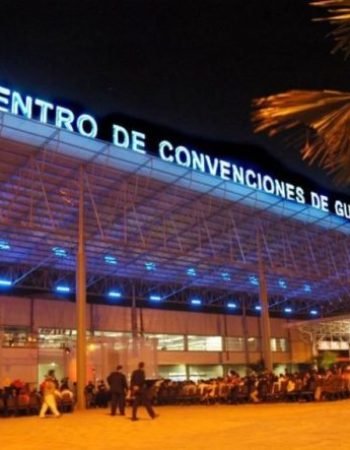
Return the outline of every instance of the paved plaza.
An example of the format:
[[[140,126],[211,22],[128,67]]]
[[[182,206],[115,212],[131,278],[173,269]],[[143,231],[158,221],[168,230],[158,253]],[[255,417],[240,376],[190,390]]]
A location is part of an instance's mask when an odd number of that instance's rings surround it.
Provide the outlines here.
[[[87,449],[106,450],[110,449],[195,450],[225,450],[260,450],[292,450],[350,449],[350,400],[333,402],[309,403],[241,405],[185,406],[158,407],[159,418],[152,420],[147,417],[145,412],[141,407],[138,422],[131,422],[127,417],[109,417],[107,409],[91,410],[66,414],[59,419],[49,418],[40,420],[36,417],[25,417],[0,419],[1,448],[5,450],[79,450]],[[130,416],[130,408],[126,413]]]

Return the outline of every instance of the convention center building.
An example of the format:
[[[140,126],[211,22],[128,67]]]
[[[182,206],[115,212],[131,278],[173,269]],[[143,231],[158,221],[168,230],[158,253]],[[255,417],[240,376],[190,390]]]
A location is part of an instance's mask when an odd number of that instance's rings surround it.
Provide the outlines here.
[[[349,353],[348,324],[339,332],[329,327],[330,317],[344,313],[349,296],[349,205],[345,202],[244,165],[216,157],[164,136],[150,149],[146,130],[127,128],[117,123],[110,124],[110,140],[100,138],[98,121],[90,114],[77,114],[71,109],[0,86],[0,380],[20,378],[36,384],[51,367],[59,377],[67,376],[84,386],[87,380],[102,379],[119,362],[129,374],[141,358],[147,360],[149,375],[180,380],[219,377],[233,369],[242,374],[249,367],[264,367],[281,371],[311,364],[318,351],[331,349]],[[328,331],[319,331],[323,323]]]

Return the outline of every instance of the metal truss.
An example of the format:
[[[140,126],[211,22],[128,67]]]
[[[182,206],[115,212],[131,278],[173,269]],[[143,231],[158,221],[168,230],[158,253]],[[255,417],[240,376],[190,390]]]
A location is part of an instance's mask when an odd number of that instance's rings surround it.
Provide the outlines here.
[[[319,319],[295,323],[288,326],[296,328],[306,337],[312,340],[314,344],[324,341],[333,342],[343,342],[350,343],[350,315],[341,315],[339,316]]]
[[[262,199],[259,192],[182,168],[175,168],[152,157],[136,158],[131,152],[97,141],[93,141],[31,121],[2,114],[3,124],[0,134],[0,277],[10,277],[16,290],[50,292],[59,281],[65,281],[74,289],[76,263],[78,202],[77,195],[78,172],[82,166],[84,172],[87,273],[88,298],[103,299],[110,288],[120,285],[126,299],[132,298],[132,285],[138,301],[146,301],[151,292],[158,292],[167,305],[187,304],[191,295],[200,295],[206,307],[223,307],[234,298],[238,306],[245,302],[246,309],[253,311],[259,296],[257,235],[261,243],[260,257],[264,264],[271,313],[280,314],[287,305],[298,315],[306,314],[311,307],[317,307],[322,316],[350,310],[349,279],[350,264],[349,243],[350,225],[329,214],[314,215],[309,206],[301,205],[297,210],[280,198]],[[64,256],[55,254],[53,248],[64,249]]]

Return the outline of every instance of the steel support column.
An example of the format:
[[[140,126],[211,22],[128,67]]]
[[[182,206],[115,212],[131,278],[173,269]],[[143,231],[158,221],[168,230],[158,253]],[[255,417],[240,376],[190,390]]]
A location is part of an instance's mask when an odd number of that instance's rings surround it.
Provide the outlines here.
[[[78,232],[78,248],[76,266],[76,304],[77,326],[76,356],[77,366],[77,409],[85,409],[86,405],[84,393],[84,389],[86,384],[86,266],[85,243],[84,216],[84,171],[81,166],[79,176],[79,209]]]
[[[315,333],[311,333],[312,352],[312,357],[314,361],[315,365],[317,365],[317,359],[319,354],[318,349],[318,341],[316,337]]]
[[[272,360],[271,341],[270,320],[269,313],[269,309],[267,287],[264,269],[264,265],[261,250],[261,245],[259,233],[258,232],[257,239],[257,248],[259,272],[259,290],[261,310],[261,314],[260,318],[261,326],[262,348],[262,352],[265,368],[271,372],[273,368]]]
[[[241,318],[242,322],[243,338],[244,349],[245,359],[245,363],[246,367],[249,367],[250,363],[250,357],[248,343],[248,337],[249,339],[248,330],[247,318],[246,309],[246,300],[244,297],[242,300],[242,314]]]
[[[287,330],[288,340],[288,346],[289,360],[289,364],[288,371],[291,373],[293,373],[293,363],[294,359],[293,350],[293,340],[291,330],[288,326]],[[286,322],[289,323],[289,320]]]
[[[133,282],[132,289],[132,297],[131,316],[131,320],[132,336],[133,338],[137,338],[138,336],[138,331],[137,316],[136,297],[136,290],[135,285]]]

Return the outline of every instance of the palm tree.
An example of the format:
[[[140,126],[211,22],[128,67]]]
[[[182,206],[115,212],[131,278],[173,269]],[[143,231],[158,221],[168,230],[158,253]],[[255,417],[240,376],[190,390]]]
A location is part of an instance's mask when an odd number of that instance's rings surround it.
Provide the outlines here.
[[[254,109],[252,118],[255,125],[255,132],[265,131],[270,136],[292,128],[298,128],[303,130],[303,142],[301,151],[303,158],[311,164],[317,162],[324,168],[333,174],[338,183],[350,184],[350,92],[341,92],[329,90],[320,91],[304,90],[292,90],[287,92],[253,100]],[[346,57],[350,55],[350,0],[318,0],[310,3],[314,6],[325,8],[328,14],[327,18],[314,20],[325,20],[331,23],[335,28],[332,33],[336,43],[333,52],[340,50],[345,52]]]

